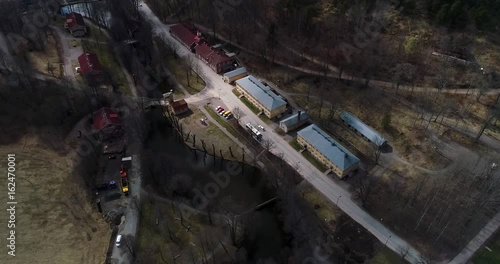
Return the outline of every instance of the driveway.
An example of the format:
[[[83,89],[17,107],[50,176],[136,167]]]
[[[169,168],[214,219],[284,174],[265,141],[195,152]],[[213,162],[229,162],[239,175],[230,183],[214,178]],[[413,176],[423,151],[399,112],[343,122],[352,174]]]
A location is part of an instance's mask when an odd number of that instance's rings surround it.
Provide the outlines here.
[[[353,199],[351,194],[332,179],[319,171],[305,159],[280,136],[275,133],[272,127],[266,124],[239,100],[231,91],[233,87],[223,82],[221,76],[212,71],[207,65],[198,60],[196,61],[202,70],[200,73],[201,77],[206,80],[207,86],[204,92],[204,96],[218,97],[220,91],[220,98],[230,109],[237,107],[244,111],[244,115],[241,119],[240,123],[245,123],[260,124],[266,128],[266,132],[263,132],[263,137],[272,140],[275,144],[275,148],[271,150],[274,153],[284,153],[285,159],[290,165],[298,167],[298,172],[317,189],[321,192],[334,204],[341,195],[342,197],[337,205],[353,219],[364,227],[382,242],[387,244],[387,246],[397,253],[404,248],[409,248],[409,253],[406,259],[412,263],[417,263],[420,255],[420,253],[405,241],[392,232],[382,224],[357,205]],[[146,4],[142,4],[141,11],[146,20],[150,22],[155,33],[162,34],[178,46],[178,51],[180,56],[186,55],[190,52],[183,46],[170,36],[168,31],[169,27],[163,24],[149,8]]]
[[[59,40],[61,47],[62,51],[62,55],[64,59],[63,66],[64,71],[64,75],[66,79],[72,82],[76,82],[76,75],[74,67],[71,61],[77,60],[79,56],[84,52],[81,46],[74,47],[69,44],[71,40],[80,40],[77,38],[72,37],[69,33],[65,32],[60,28],[56,26],[49,26],[56,34]]]

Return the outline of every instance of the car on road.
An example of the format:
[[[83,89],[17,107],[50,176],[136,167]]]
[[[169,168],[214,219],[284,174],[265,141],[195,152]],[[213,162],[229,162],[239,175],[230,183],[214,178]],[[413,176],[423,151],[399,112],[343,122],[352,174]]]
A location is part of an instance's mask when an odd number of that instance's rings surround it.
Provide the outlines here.
[[[118,235],[116,239],[115,244],[117,247],[120,247],[122,238],[122,235]]]
[[[263,131],[265,131],[265,129],[262,125],[258,125],[258,128],[262,130]]]

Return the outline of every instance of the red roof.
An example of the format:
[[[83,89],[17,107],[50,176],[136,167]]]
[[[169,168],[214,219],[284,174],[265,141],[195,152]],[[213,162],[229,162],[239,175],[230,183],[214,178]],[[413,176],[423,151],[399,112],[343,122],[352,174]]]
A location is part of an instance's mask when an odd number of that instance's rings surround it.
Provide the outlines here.
[[[181,110],[187,107],[187,103],[184,99],[180,99],[182,100],[172,102],[171,105],[175,112],[176,111]]]
[[[113,109],[111,108],[107,108],[103,107],[95,113],[94,112],[93,119],[93,128],[96,130],[100,130],[109,125],[120,125],[120,127],[123,123],[117,112]]]
[[[73,12],[66,15],[66,23],[67,23],[69,28],[71,29],[77,26],[85,26],[85,24],[82,15],[78,13]]]
[[[196,36],[197,38],[196,29],[193,27],[191,28],[185,24],[177,24],[170,27],[171,34],[175,36],[182,42],[187,46],[191,46],[195,41]]]
[[[96,55],[92,53],[84,52],[83,54],[78,57],[78,59],[80,66],[80,71],[83,75],[84,74],[94,71],[103,71],[102,67]]]
[[[232,60],[232,58],[228,57],[224,52],[217,49],[214,49],[209,46],[206,42],[202,42],[201,44],[197,45],[195,49],[197,54],[200,56],[210,64],[212,65],[216,65],[222,62]]]

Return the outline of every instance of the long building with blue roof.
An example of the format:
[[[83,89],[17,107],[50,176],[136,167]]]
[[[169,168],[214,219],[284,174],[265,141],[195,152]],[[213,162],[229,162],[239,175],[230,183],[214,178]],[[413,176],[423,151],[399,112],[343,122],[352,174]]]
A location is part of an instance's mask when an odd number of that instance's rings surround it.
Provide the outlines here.
[[[314,157],[328,168],[330,169],[341,178],[342,178],[348,175],[359,167],[359,159],[329,135],[314,124],[313,124],[301,130],[297,134],[297,142],[309,151]]]
[[[366,124],[350,113],[348,112],[343,112],[340,116],[343,122],[362,136],[374,144],[378,147],[380,147],[384,146],[387,142],[387,140],[378,133],[372,128]]]
[[[276,94],[268,87],[251,75],[247,76],[247,77],[240,79],[235,82],[237,91],[247,98],[250,102],[264,114],[269,118],[273,118],[283,113],[286,109],[286,103],[281,97]]]

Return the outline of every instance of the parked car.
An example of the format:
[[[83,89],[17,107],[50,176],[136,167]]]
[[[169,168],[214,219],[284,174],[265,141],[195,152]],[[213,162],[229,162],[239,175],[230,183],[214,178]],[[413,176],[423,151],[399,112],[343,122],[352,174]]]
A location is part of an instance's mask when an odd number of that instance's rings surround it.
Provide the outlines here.
[[[118,235],[116,239],[115,244],[117,247],[120,247],[122,238],[122,235]]]
[[[216,111],[219,113],[225,110],[225,109],[221,107],[222,108],[218,108],[220,109]]]
[[[265,129],[262,125],[258,125],[258,128],[262,130],[263,131],[265,131]]]
[[[217,106],[215,109],[215,111],[218,111],[221,107],[222,106]]]
[[[230,112],[229,110],[225,112],[223,116],[225,117],[231,114],[231,110]]]
[[[226,116],[225,119],[228,120],[232,117],[232,114],[230,114]]]
[[[224,116],[228,114],[229,113],[231,112],[228,110],[226,111],[224,111],[219,114],[222,116]]]

